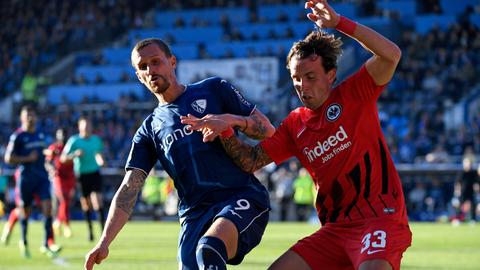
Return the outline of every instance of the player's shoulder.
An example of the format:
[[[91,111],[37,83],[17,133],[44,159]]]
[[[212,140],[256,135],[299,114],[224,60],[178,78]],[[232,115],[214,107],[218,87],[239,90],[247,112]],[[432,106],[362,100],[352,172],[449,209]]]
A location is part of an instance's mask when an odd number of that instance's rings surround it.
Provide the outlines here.
[[[74,144],[81,140],[81,138],[79,134],[73,134],[67,141],[68,144]]]
[[[162,115],[162,113],[158,106],[157,108],[144,119],[142,123],[137,130],[137,133],[146,134],[150,133],[151,130],[152,132],[153,127],[158,126],[157,123],[161,123],[163,120],[161,119]]]
[[[293,110],[287,115],[286,119],[293,120],[300,119],[302,115],[306,113],[307,108],[305,107],[299,107]]]
[[[209,77],[202,80],[188,85],[188,86],[191,90],[192,88],[196,89],[200,89],[204,88],[209,89],[215,89],[222,85],[224,83],[228,83],[227,80],[223,79],[220,77],[215,76],[213,77]]]
[[[359,83],[360,82],[369,82],[373,81],[372,77],[371,76],[368,72],[364,64],[360,68],[351,74],[343,80],[336,86],[333,88],[333,92],[335,92],[335,90],[341,89],[347,87],[352,87]]]

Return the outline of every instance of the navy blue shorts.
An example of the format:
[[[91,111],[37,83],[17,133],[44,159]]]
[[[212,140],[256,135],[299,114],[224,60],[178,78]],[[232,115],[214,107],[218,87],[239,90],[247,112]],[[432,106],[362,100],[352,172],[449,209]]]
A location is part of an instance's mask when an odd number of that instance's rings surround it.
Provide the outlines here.
[[[214,205],[207,209],[200,215],[194,215],[199,217],[197,218],[184,220],[181,225],[181,229],[179,239],[179,245],[178,258],[180,266],[179,269],[186,270],[198,270],[196,259],[196,250],[197,244],[200,239],[217,218],[222,217],[232,221],[236,226],[239,233],[237,252],[234,258],[230,259],[227,263],[236,265],[241,263],[246,254],[259,244],[268,222],[270,207],[253,199],[246,196],[238,195],[227,201]]]
[[[51,199],[51,187],[50,181],[46,178],[35,179],[31,178],[24,177],[20,177],[17,181],[18,199],[18,205],[22,207],[27,207],[31,206],[33,201],[34,195],[37,195],[41,201]]]

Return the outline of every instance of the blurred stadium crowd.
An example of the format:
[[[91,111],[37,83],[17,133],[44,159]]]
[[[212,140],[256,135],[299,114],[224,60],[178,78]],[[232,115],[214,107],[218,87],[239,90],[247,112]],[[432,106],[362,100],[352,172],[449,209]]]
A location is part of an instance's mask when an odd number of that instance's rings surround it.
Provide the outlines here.
[[[277,87],[264,92],[261,99],[254,100],[276,125],[294,107],[299,105],[287,72],[283,67],[289,44],[302,37],[314,27],[305,20],[301,1],[285,0],[136,1],[132,0],[68,1],[45,1],[9,0],[0,2],[1,27],[0,99],[12,101],[13,117],[2,120],[0,156],[4,153],[8,137],[18,125],[17,109],[23,103],[35,103],[39,111],[39,126],[52,140],[56,127],[65,127],[68,134],[76,133],[76,121],[81,114],[90,117],[95,125],[95,133],[101,136],[105,143],[105,157],[110,168],[122,168],[129,150],[132,135],[143,119],[155,106],[155,100],[136,81],[134,71],[129,66],[129,51],[136,40],[155,34],[169,42],[180,60],[274,57],[280,60],[280,76]],[[480,3],[469,0],[344,0],[330,2],[341,12],[380,31],[396,41],[403,53],[402,60],[393,80],[379,99],[380,118],[394,159],[398,164],[455,164],[461,170],[461,160],[470,155],[477,165],[480,151]],[[412,216],[417,219],[431,219],[443,212],[450,216],[455,212],[450,202],[455,193],[455,179],[432,175],[403,177],[407,199]],[[293,202],[294,195],[293,182],[297,178],[298,168],[293,165],[282,169],[272,168],[259,172],[281,207],[284,194],[287,202]],[[366,56],[353,49],[352,58],[344,60],[353,63],[347,73],[357,67]],[[105,98],[97,93],[84,91],[88,89],[127,89]],[[50,94],[56,86],[65,89],[55,100]],[[345,38],[346,48],[352,45]]]

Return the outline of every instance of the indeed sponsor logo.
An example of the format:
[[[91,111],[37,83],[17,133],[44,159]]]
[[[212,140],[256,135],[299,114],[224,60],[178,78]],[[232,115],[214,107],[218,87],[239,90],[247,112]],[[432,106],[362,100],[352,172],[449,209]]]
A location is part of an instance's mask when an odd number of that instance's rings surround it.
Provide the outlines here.
[[[318,158],[322,157],[322,163],[326,162],[342,151],[351,146],[351,141],[343,142],[347,140],[348,136],[343,127],[344,126],[340,126],[338,130],[335,134],[330,136],[325,140],[323,142],[317,141],[316,145],[312,150],[307,147],[304,148],[303,152],[310,162],[312,162]],[[321,156],[325,154],[325,156]]]
[[[171,132],[171,133],[166,135],[162,140],[161,148],[165,151],[169,149],[174,142],[191,134],[195,131],[191,130],[187,130],[190,125],[186,125],[182,128],[176,129]]]

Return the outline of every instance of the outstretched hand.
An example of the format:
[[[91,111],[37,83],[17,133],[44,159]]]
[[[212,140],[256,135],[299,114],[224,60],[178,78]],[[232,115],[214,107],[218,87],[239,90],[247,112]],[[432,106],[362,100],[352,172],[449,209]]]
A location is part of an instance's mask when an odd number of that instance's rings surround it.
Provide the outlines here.
[[[320,28],[335,28],[340,20],[339,16],[332,7],[328,4],[327,0],[315,0],[311,1],[306,1],[305,5],[305,9],[311,8],[312,13],[307,13],[307,17],[312,21]]]
[[[181,123],[189,125],[188,129],[202,132],[203,136],[203,142],[208,142],[212,141],[224,131],[230,127],[229,123],[223,119],[221,115],[213,115],[209,114],[201,118],[198,118],[190,114],[186,116],[180,116]]]
[[[96,264],[100,264],[108,255],[109,251],[108,247],[100,246],[102,245],[97,245],[85,256],[85,260],[84,269],[87,270],[92,270],[95,263]]]

